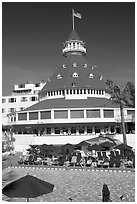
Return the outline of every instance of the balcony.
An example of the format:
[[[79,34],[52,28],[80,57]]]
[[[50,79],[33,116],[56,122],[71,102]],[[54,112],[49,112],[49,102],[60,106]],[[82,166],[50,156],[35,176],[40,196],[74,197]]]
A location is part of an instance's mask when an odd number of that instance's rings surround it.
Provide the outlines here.
[[[134,114],[132,115],[124,115],[124,118],[125,122],[135,122],[135,115]],[[115,121],[118,123],[122,122],[121,121],[121,117],[122,116],[119,115],[115,116]]]

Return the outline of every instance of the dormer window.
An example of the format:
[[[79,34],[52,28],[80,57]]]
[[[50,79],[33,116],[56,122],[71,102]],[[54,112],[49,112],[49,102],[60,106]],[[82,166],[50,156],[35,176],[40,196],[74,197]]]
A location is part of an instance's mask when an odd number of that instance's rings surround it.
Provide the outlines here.
[[[73,77],[78,77],[78,75],[75,71],[72,76]]]
[[[72,66],[74,67],[77,67],[77,64],[75,63],[74,62]]]
[[[102,80],[103,80],[103,77],[101,75],[99,79]]]
[[[61,66],[64,68],[66,68],[66,65],[64,64]]]
[[[61,79],[62,77],[59,73],[57,76],[57,79]]]
[[[89,78],[93,78],[94,77],[92,73],[90,73]]]
[[[87,68],[87,64],[84,64],[84,68]]]

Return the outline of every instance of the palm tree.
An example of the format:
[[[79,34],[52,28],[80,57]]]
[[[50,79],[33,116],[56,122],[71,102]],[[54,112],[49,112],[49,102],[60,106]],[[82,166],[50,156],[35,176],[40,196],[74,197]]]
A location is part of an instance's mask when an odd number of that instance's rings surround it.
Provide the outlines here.
[[[113,100],[114,103],[119,104],[120,109],[121,121],[122,130],[123,136],[123,143],[126,144],[127,144],[126,133],[125,126],[124,113],[123,109],[125,105],[126,106],[133,107],[133,103],[134,97],[133,99],[134,93],[133,95],[134,91],[134,90],[131,82],[129,82],[125,85],[127,86],[119,86],[114,84],[112,80],[107,80],[106,85],[107,83],[108,90],[109,90],[111,95],[110,100]],[[132,94],[131,96],[131,92],[132,90]]]

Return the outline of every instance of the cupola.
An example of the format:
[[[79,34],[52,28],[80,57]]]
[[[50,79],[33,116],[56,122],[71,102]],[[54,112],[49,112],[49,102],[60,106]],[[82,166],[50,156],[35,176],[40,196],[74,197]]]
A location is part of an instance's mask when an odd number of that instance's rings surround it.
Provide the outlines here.
[[[63,48],[62,52],[64,56],[71,55],[85,55],[86,53],[85,43],[82,41],[80,39],[76,31],[74,30],[73,29],[68,39],[64,44],[64,48]]]

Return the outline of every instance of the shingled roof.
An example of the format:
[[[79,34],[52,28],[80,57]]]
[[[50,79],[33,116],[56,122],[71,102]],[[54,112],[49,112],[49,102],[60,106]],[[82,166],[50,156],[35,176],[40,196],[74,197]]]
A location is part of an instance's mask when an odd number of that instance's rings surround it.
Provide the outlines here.
[[[49,109],[56,108],[54,109],[74,108],[102,108],[100,107],[109,108],[118,108],[119,106],[113,103],[109,99],[101,98],[91,98],[78,100],[78,99],[69,100],[62,98],[58,99],[50,99],[44,100],[22,111],[24,112],[28,111],[41,110]]]

